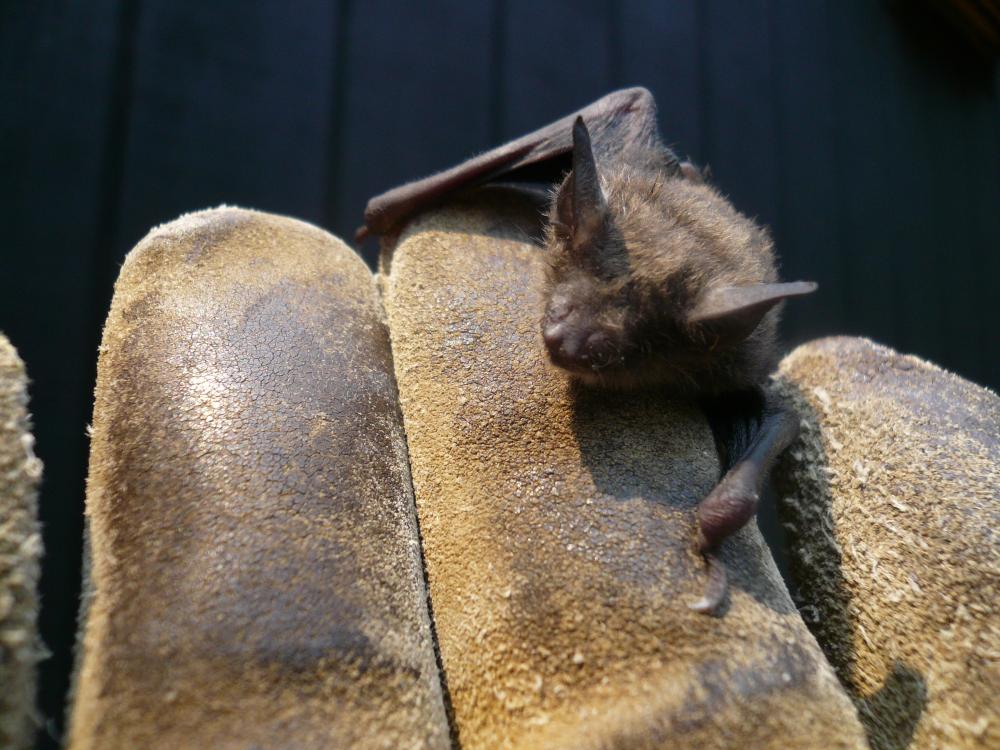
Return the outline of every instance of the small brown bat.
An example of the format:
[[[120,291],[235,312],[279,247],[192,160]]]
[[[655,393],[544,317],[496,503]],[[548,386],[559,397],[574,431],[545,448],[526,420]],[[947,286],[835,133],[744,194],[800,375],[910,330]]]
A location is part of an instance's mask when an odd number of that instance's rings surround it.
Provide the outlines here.
[[[624,389],[654,387],[699,400],[709,419],[724,470],[720,482],[698,506],[698,549],[708,562],[709,580],[703,597],[690,607],[713,613],[727,595],[726,570],[717,556],[719,544],[755,515],[759,498],[774,459],[798,436],[798,416],[765,398],[761,385],[777,363],[776,329],[780,301],[816,290],[811,282],[778,283],[773,244],[766,230],[738,212],[691,163],[680,161],[658,136],[653,98],[644,88],[616,91],[569,117],[434,176],[397,188],[369,201],[362,233],[391,234],[412,214],[461,189],[488,184],[516,190],[547,205],[542,238],[549,260],[541,334],[551,360],[586,385]]]

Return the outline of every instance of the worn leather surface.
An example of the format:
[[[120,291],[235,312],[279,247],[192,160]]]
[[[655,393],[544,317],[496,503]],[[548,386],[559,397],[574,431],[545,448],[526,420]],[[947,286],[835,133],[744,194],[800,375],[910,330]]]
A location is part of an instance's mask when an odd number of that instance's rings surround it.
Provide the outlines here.
[[[71,722],[70,748],[447,748],[448,732],[430,634],[404,440],[386,333],[372,276],[357,256],[338,240],[300,221],[223,207],[187,216],[154,230],[131,252],[121,272],[101,345],[87,501],[92,563],[90,600]]]
[[[774,388],[803,414],[803,433],[774,474],[781,496],[781,511],[790,529],[791,560],[810,625],[857,704],[874,748],[1000,748],[1000,621],[996,618],[1000,591],[1000,548],[996,535],[1000,514],[1000,397],[922,360],[858,338],[829,338],[802,345],[783,361]]]
[[[490,209],[459,205],[420,219],[384,252],[382,285],[404,418],[438,640],[459,739],[463,748],[861,748],[867,746],[854,709],[795,609],[754,523],[727,543],[723,553],[733,581],[731,604],[722,618],[710,618],[688,610],[705,583],[703,561],[694,553],[695,505],[717,480],[719,468],[710,429],[694,406],[651,393],[616,394],[578,390],[546,358],[539,334],[543,252],[526,240],[527,217],[494,203]]]
[[[37,489],[42,471],[41,462],[34,456],[28,409],[27,381],[24,366],[10,342],[0,333],[0,748],[20,749],[30,747],[38,721],[34,706],[36,679],[36,666],[44,651],[37,632],[38,590],[42,544],[38,520]]]

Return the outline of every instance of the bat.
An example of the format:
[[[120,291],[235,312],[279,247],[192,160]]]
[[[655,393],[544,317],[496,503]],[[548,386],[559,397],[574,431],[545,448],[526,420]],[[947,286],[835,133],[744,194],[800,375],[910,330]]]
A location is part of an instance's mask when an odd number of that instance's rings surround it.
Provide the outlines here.
[[[514,190],[544,206],[540,239],[548,258],[540,332],[550,360],[585,385],[618,389],[658,388],[699,401],[710,423],[723,470],[719,483],[697,506],[697,548],[707,562],[708,580],[702,598],[688,606],[703,613],[716,613],[728,591],[727,574],[717,552],[721,543],[754,516],[768,474],[777,456],[798,436],[799,419],[790,409],[766,396],[762,386],[779,359],[776,332],[781,302],[816,290],[814,282],[779,282],[773,243],[767,230],[738,212],[724,196],[709,184],[706,172],[681,159],[659,138],[654,99],[646,89],[634,88],[611,93],[574,114],[445,171],[389,191],[369,201],[361,234],[394,235],[411,216],[463,190],[486,187]]]

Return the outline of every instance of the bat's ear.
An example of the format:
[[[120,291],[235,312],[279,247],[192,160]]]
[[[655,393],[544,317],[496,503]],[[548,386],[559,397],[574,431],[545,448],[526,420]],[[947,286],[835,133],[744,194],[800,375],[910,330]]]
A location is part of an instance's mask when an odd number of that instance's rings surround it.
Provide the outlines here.
[[[688,322],[712,333],[723,343],[736,343],[745,339],[752,333],[767,312],[786,298],[812,293],[818,288],[814,282],[798,282],[719,287],[711,289],[704,293],[688,316]]]
[[[571,229],[575,242],[591,238],[603,227],[607,209],[606,199],[602,191],[589,133],[582,117],[578,116],[573,127],[573,139],[572,170],[559,189],[556,200],[557,215],[560,221]]]

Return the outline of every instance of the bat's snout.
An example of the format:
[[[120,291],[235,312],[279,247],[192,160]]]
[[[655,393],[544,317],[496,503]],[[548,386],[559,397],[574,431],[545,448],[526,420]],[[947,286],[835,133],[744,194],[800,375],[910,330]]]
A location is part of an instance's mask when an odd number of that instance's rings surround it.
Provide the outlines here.
[[[551,359],[557,364],[568,364],[577,360],[581,347],[581,337],[573,333],[565,320],[552,323],[548,323],[543,326],[542,337]]]
[[[600,331],[593,331],[575,326],[566,320],[562,320],[555,322],[546,322],[542,329],[542,337],[551,360],[555,364],[566,369],[579,371],[600,369],[610,364],[611,346],[607,335]]]

